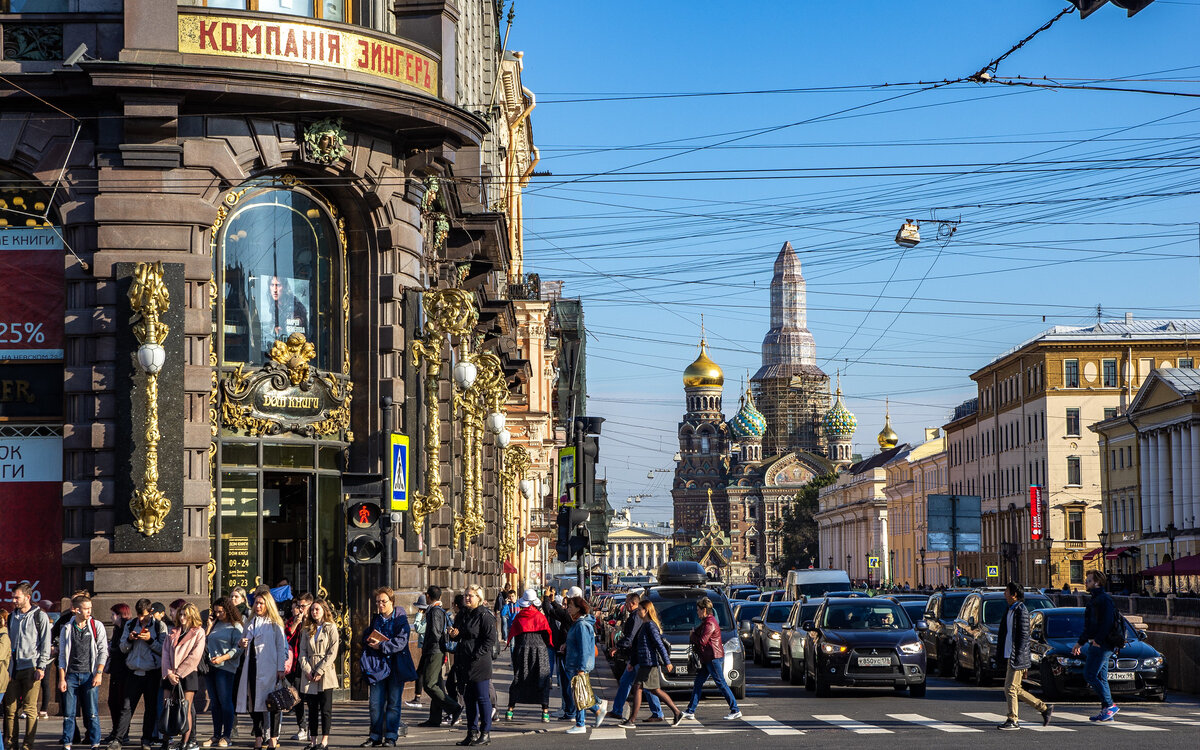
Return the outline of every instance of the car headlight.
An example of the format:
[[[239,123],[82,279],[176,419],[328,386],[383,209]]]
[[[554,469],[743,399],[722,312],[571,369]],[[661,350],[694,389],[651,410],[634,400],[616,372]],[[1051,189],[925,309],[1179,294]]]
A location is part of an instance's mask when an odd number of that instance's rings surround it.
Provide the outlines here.
[[[902,653],[911,655],[921,653],[923,650],[923,644],[919,641],[901,644],[899,648]]]
[[[768,636],[770,640],[775,640],[777,641],[781,639],[780,633],[776,632],[771,632]]]
[[[1146,668],[1161,668],[1164,664],[1164,658],[1160,656],[1144,659],[1141,665]]]
[[[1085,660],[1067,656],[1059,656],[1058,659],[1059,663],[1066,666],[1077,667],[1083,666]]]
[[[849,651],[849,647],[845,645],[832,643],[826,643],[822,644],[822,651],[827,654],[842,653]]]
[[[723,646],[725,653],[738,653],[742,652],[742,646],[740,638],[736,636],[724,642]]]

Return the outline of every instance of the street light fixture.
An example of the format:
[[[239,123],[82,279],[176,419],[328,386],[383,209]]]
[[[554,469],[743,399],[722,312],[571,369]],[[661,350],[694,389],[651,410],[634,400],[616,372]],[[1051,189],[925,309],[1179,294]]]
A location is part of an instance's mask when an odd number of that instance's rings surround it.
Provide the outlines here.
[[[831,554],[828,558],[828,565],[830,570],[834,569],[833,568],[833,557]]]
[[[1108,532],[1101,530],[1097,535],[1100,542],[1102,558],[1101,569],[1107,576],[1108,571],[1107,570],[1107,541],[1109,536]]]
[[[920,580],[920,584],[923,589],[925,582],[925,564],[926,550],[923,546],[919,550],[921,563]]]
[[[1167,525],[1165,531],[1170,546],[1171,564],[1171,579],[1172,595],[1177,594],[1176,570],[1175,557],[1175,551],[1174,542],[1177,536],[1178,530],[1172,522]]]

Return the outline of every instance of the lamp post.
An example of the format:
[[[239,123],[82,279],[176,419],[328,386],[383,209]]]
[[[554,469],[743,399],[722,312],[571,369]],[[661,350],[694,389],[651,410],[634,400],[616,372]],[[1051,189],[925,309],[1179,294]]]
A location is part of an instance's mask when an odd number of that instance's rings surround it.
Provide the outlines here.
[[[828,565],[829,569],[833,570],[833,557],[831,554],[828,558]]]
[[[1101,569],[1107,576],[1107,542],[1109,535],[1108,533],[1102,530],[1097,535],[1100,542],[1102,558]]]
[[[922,546],[919,550],[921,563],[920,578],[920,584],[922,588],[924,588],[925,582],[925,563],[926,549]]]
[[[1178,531],[1173,522],[1167,525],[1165,530],[1170,547],[1171,563],[1171,580],[1172,594],[1176,596],[1177,592],[1175,553],[1174,543]]]
[[[846,556],[847,568],[847,572],[849,575],[851,565],[852,557],[852,555],[848,554]]]

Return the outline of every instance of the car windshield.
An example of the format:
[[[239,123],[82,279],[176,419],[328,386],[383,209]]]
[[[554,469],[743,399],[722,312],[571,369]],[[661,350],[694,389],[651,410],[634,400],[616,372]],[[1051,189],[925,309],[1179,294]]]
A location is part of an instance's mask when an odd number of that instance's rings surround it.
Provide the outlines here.
[[[1077,612],[1046,614],[1045,619],[1045,638],[1050,639],[1066,639],[1075,640],[1083,631],[1085,623],[1085,616],[1083,611]],[[1136,640],[1136,635],[1126,620],[1126,640]]]
[[[695,599],[672,599],[654,601],[661,622],[663,632],[672,633],[689,632],[699,624],[699,618]],[[726,602],[722,599],[714,602],[715,614],[722,630],[733,629],[732,615]]]
[[[1007,603],[1003,598],[986,600],[983,609],[983,620],[986,625],[998,625],[1009,607]],[[1047,598],[1027,597],[1024,601],[1027,610],[1032,611],[1050,608],[1054,606]]]
[[[743,622],[751,620],[761,614],[766,605],[764,604],[744,604],[739,607],[737,611],[737,618],[738,622]]]
[[[783,623],[787,621],[791,608],[791,604],[783,606],[770,606],[764,619],[768,623]]]
[[[941,615],[943,619],[953,619],[957,617],[966,598],[967,594],[961,594],[957,595],[947,595],[943,597],[942,613]]]
[[[905,629],[910,627],[908,618],[897,604],[885,601],[863,601],[861,602],[838,602],[830,603],[825,610],[822,626],[826,628],[851,630],[860,629],[879,629],[886,630]]]
[[[924,618],[925,602],[917,601],[910,601],[901,603],[902,607],[909,616],[910,620],[915,622]]]

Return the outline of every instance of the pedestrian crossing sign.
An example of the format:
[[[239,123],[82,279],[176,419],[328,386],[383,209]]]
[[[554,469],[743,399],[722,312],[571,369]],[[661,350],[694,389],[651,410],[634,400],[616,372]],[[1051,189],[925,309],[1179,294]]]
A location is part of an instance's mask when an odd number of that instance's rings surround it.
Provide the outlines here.
[[[999,572],[998,565],[987,565],[987,576],[990,578],[999,578]]]
[[[872,569],[879,569],[879,562],[880,558],[877,556],[868,556],[868,567]]]
[[[405,435],[392,433],[390,437],[390,511],[406,511],[409,507],[409,438]]]

